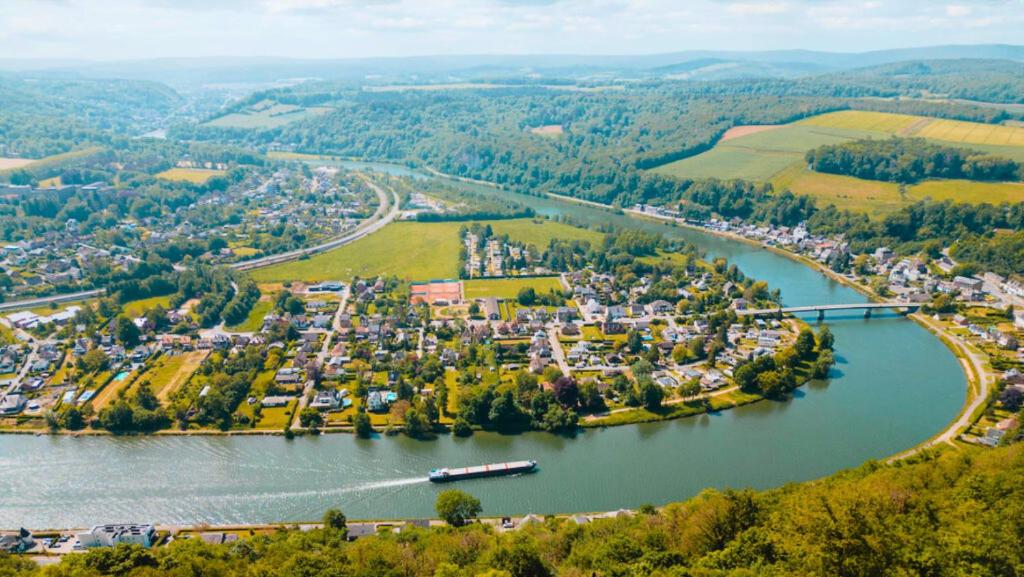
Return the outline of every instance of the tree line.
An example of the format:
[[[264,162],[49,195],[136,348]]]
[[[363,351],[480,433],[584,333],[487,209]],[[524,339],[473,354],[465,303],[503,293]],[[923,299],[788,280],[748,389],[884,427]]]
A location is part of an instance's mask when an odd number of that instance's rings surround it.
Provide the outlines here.
[[[935,144],[920,138],[903,138],[893,137],[885,140],[867,139],[832,145],[825,145],[807,152],[805,158],[810,168],[817,171],[866,179],[912,184],[928,178],[963,179],[982,181],[1019,181],[1024,175],[1021,165],[1013,160],[962,148]]]

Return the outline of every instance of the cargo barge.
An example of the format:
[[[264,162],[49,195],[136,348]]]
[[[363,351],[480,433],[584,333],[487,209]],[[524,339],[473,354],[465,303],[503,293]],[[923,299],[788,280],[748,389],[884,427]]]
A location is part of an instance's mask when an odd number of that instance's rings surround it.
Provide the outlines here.
[[[459,468],[444,468],[431,470],[429,474],[429,480],[433,482],[448,482],[475,478],[501,476],[532,472],[536,469],[537,462],[533,460],[528,460]]]

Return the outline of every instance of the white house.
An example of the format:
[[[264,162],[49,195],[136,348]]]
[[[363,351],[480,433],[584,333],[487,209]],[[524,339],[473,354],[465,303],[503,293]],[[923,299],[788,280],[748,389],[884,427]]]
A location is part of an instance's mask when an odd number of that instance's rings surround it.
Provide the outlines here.
[[[81,532],[76,535],[79,545],[84,548],[101,547],[112,547],[118,544],[136,544],[145,547],[150,547],[155,540],[156,530],[152,524],[113,524],[111,525],[100,525],[92,527],[89,531]]]

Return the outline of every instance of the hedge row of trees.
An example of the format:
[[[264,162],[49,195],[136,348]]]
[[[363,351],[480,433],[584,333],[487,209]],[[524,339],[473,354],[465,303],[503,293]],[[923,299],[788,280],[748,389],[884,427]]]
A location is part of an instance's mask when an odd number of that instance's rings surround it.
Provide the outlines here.
[[[1009,159],[961,148],[934,144],[919,138],[903,138],[893,137],[885,140],[869,139],[824,146],[808,151],[805,156],[810,167],[817,171],[868,179],[910,184],[929,178],[966,179],[981,181],[1019,181],[1023,176],[1021,164]]]

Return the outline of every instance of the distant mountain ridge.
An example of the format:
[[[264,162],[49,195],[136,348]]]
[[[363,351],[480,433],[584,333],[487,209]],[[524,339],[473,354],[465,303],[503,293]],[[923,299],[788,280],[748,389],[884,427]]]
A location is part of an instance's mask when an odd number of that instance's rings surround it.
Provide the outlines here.
[[[695,50],[645,55],[453,55],[381,58],[333,59],[299,59],[272,57],[230,58],[169,58],[107,62],[0,59],[0,71],[16,71],[23,75],[31,74],[97,78],[120,78],[157,81],[179,86],[193,84],[265,83],[297,78],[319,78],[331,80],[362,80],[368,77],[404,81],[415,79],[430,81],[522,77],[612,78],[680,76],[691,79],[715,79],[766,77],[798,77],[908,61],[970,59],[1024,62],[1024,46],[999,44],[933,46],[871,51],[858,53],[840,53],[808,50],[724,51]]]

